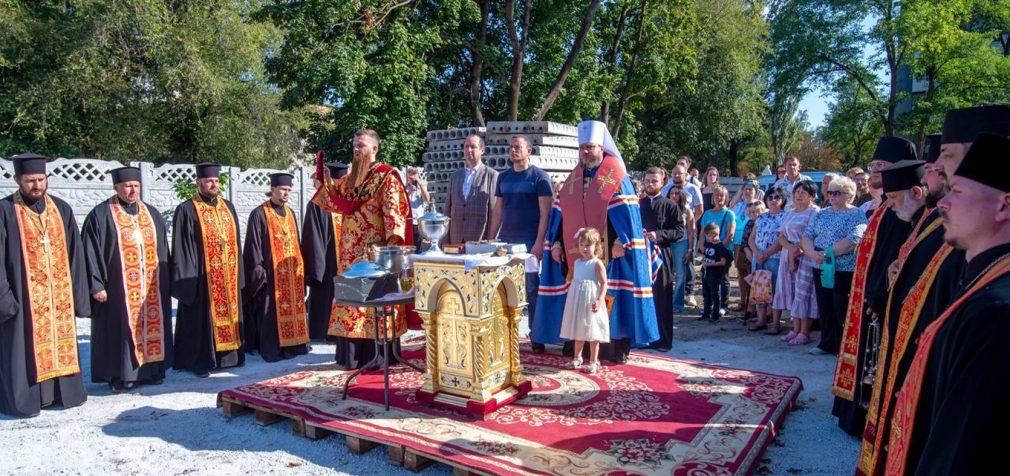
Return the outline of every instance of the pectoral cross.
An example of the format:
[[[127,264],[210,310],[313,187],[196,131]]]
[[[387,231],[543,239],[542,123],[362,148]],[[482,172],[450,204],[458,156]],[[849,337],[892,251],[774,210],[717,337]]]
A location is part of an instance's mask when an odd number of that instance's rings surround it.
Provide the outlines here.
[[[602,193],[605,187],[609,185],[613,185],[617,183],[613,176],[614,174],[614,170],[615,169],[611,168],[606,176],[600,176],[598,180],[601,183],[597,193]]]
[[[47,234],[43,234],[42,238],[41,238],[40,242],[44,247],[47,253],[48,253],[51,242]]]

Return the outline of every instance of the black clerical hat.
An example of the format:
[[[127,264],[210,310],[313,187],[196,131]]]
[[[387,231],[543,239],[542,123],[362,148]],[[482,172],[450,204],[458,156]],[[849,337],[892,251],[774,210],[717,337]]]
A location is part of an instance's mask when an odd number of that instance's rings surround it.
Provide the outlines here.
[[[47,157],[32,153],[23,153],[11,157],[16,175],[35,174],[46,174],[46,167]]]
[[[343,163],[337,162],[329,162],[324,165],[329,169],[330,175],[332,179],[336,179],[341,177],[347,174],[349,169],[348,165]]]
[[[111,173],[114,185],[124,182],[134,181],[141,182],[141,173],[139,168],[133,167],[122,167],[120,168],[114,169],[109,173]]]
[[[954,175],[969,179],[1005,192],[1010,192],[1010,138],[996,134],[984,133],[976,137]]]
[[[894,163],[905,160],[917,160],[916,149],[914,144],[907,139],[901,137],[891,136],[886,136],[879,139],[875,150],[870,160],[873,161],[879,160]]]
[[[198,179],[203,178],[215,178],[219,177],[221,166],[220,164],[212,163],[202,163],[196,165],[196,174]]]
[[[942,144],[971,142],[977,136],[983,132],[987,132],[1002,136],[1010,136],[1010,104],[995,104],[948,110],[946,113],[940,139]]]
[[[929,134],[927,137],[923,159],[926,163],[934,163],[938,159],[942,143],[941,140],[941,134]]]
[[[294,176],[289,173],[285,173],[275,173],[270,175],[270,187],[288,186],[292,186]],[[271,196],[271,192],[266,192],[266,196]]]
[[[927,162],[919,160],[902,160],[891,165],[881,171],[882,187],[885,193],[902,191],[910,189],[915,186],[920,186],[922,178],[925,174],[924,164]]]

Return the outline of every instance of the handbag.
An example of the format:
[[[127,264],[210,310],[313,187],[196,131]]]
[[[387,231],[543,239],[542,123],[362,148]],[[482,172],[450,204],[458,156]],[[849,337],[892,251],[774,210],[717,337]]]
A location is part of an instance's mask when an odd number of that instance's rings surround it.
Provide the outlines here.
[[[823,288],[828,289],[833,289],[835,281],[835,257],[833,247],[829,247],[824,250],[825,256],[821,264],[821,283]]]

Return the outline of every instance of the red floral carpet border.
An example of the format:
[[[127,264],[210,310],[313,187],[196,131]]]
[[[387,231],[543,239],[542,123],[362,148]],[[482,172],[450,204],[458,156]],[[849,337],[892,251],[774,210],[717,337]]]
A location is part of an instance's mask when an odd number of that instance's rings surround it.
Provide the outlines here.
[[[533,391],[528,396],[481,419],[417,402],[413,393],[423,384],[423,376],[400,365],[391,373],[390,411],[383,411],[382,371],[362,373],[351,387],[348,400],[341,400],[341,389],[348,371],[326,367],[307,370],[225,391],[219,394],[300,417],[318,426],[328,427],[340,432],[407,447],[437,459],[496,474],[624,475],[629,474],[726,475],[751,473],[803,386],[798,378],[714,366],[634,352],[626,365],[604,365],[595,376],[563,368],[569,359],[555,354],[537,354],[522,350],[523,371],[534,381]],[[423,367],[423,350],[404,351],[404,357]]]

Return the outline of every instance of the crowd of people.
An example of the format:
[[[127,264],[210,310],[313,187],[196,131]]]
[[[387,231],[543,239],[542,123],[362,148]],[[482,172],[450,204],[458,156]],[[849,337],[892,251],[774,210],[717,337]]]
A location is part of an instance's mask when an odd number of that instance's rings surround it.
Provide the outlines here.
[[[776,169],[776,180],[765,188],[751,175],[733,195],[720,182],[720,171],[713,166],[700,173],[685,156],[669,170],[650,166],[636,186],[605,124],[590,120],[579,124],[579,163],[565,181],[557,184],[530,162],[531,140],[519,134],[509,144],[510,167],[500,173],[482,163],[484,143],[478,134],[463,141],[464,166],[452,174],[445,205],[449,244],[491,239],[524,244],[534,258],[526,261],[526,284],[531,346],[535,353],[557,344],[575,367],[594,374],[603,360],[622,365],[634,347],[667,352],[674,346],[674,318],[695,307],[702,322],[736,319],[752,331],[777,336],[788,346],[807,346],[811,355],[837,355],[833,412],[842,430],[862,439],[857,474],[1010,472],[1003,451],[1010,443],[1010,335],[1010,105],[994,105],[951,110],[921,156],[912,142],[899,137],[880,137],[868,168],[827,175],[820,186],[804,174],[798,157],[788,157]],[[372,312],[334,303],[333,277],[366,257],[370,245],[419,245],[416,221],[431,198],[416,169],[404,178],[378,159],[379,135],[367,128],[354,134],[352,166],[317,159],[317,190],[299,231],[287,202],[293,176],[273,174],[268,199],[248,217],[244,247],[234,207],[219,194],[218,164],[196,165],[198,192],[176,208],[170,249],[162,214],[140,200],[140,170],[128,166],[112,172],[115,194],[90,212],[80,232],[69,205],[46,192],[46,158],[29,153],[13,157],[19,190],[0,202],[0,396],[0,412],[32,417],[48,405],[76,406],[86,401],[77,349],[75,316],[92,317],[92,379],[122,393],[140,384],[160,384],[169,366],[204,377],[216,369],[243,365],[246,351],[258,353],[268,362],[306,354],[310,339],[334,339],[337,364],[358,368],[371,360]],[[409,307],[397,312],[386,330],[398,336],[417,320]],[[740,306],[729,310],[730,274],[735,267]],[[171,297],[180,302],[173,331]],[[702,303],[693,299],[700,282]]]

